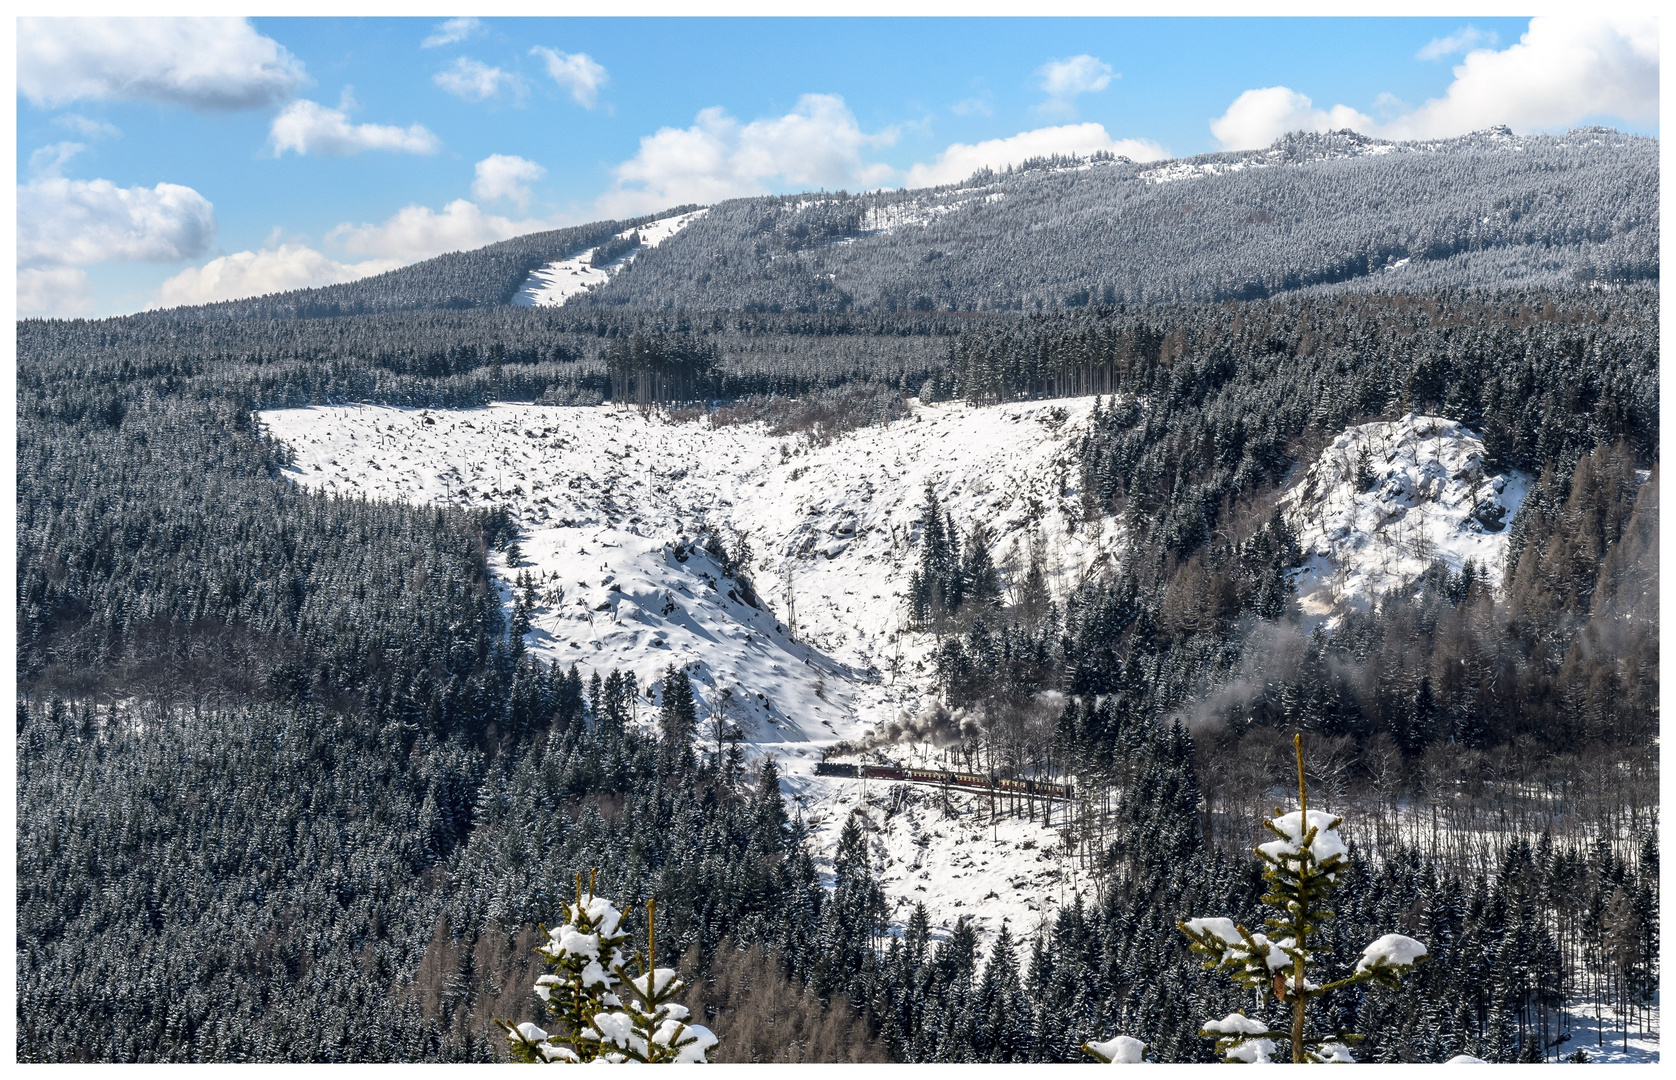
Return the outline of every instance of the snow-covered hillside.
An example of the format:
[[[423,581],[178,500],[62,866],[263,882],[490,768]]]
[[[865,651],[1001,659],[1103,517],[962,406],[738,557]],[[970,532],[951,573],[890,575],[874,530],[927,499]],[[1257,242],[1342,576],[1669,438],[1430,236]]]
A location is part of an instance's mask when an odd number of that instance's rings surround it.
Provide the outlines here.
[[[924,486],[930,482],[963,531],[980,518],[989,527],[997,567],[1017,578],[1037,543],[1057,595],[1121,543],[1111,522],[1084,524],[1077,507],[1075,446],[1094,402],[1084,399],[972,408],[957,404],[916,407],[911,418],[844,434],[823,446],[771,434],[760,424],[715,427],[612,407],[576,408],[504,404],[460,412],[355,406],[269,411],[260,419],[295,451],[292,478],[316,490],[388,499],[511,508],[521,524],[521,566],[495,558],[506,602],[520,573],[533,577],[539,601],[527,645],[538,654],[588,671],[633,670],[642,686],[656,683],[670,665],[685,665],[694,680],[702,728],[719,712],[740,726],[755,752],[775,755],[822,848],[829,854],[862,782],[812,775],[823,745],[858,738],[926,705],[931,638],[905,629],[905,584],[915,564]],[[890,894],[904,905],[923,898],[939,924],[973,913],[985,928],[1031,929],[1071,879],[1068,870],[1041,861],[1058,837],[1038,824],[1002,821],[988,841],[976,837],[977,801],[955,795],[948,810],[905,807],[887,823],[881,803],[874,838]],[[696,543],[704,526],[749,537],[756,605]],[[873,781],[869,800],[880,804],[882,783]],[[656,697],[646,697],[642,718],[649,719]]]
[[[550,263],[532,272],[524,286],[510,302],[515,306],[560,306],[572,296],[605,283],[615,273],[634,259],[639,250],[656,246],[708,211],[706,207],[687,213],[664,218],[635,230],[631,229],[616,235],[612,240],[626,240],[632,233],[639,232],[639,247],[604,265],[596,267],[591,261],[596,248],[591,248],[571,258]]]
[[[1455,573],[1472,559],[1498,583],[1508,544],[1508,528],[1529,487],[1529,479],[1515,470],[1500,474],[1486,472],[1483,440],[1459,422],[1411,413],[1398,420],[1350,427],[1324,449],[1296,486],[1281,497],[1282,512],[1297,533],[1306,561],[1297,581],[1299,600],[1306,615],[1327,615],[1343,603],[1364,606],[1382,593],[1398,589],[1415,580],[1439,558]]]

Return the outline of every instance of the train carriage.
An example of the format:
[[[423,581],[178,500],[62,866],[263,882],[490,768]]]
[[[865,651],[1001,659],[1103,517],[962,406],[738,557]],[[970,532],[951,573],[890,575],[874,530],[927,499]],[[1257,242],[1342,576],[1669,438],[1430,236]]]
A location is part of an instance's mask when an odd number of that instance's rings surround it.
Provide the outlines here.
[[[1010,778],[967,772],[953,772],[896,766],[860,765],[822,761],[816,764],[816,775],[852,778],[871,778],[1024,795],[1029,797],[1067,800],[1074,797],[1072,785],[1031,779]]]

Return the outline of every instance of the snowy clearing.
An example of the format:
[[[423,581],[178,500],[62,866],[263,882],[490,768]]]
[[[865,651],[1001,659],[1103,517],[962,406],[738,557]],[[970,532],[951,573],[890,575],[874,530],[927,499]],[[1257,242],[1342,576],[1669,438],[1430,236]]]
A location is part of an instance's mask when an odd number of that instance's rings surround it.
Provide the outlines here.
[[[931,636],[906,630],[905,588],[916,559],[923,491],[929,480],[963,532],[981,518],[991,531],[993,558],[1004,576],[1018,578],[1037,541],[1056,597],[1121,547],[1114,521],[1084,523],[1077,502],[1075,448],[1094,404],[1092,398],[973,408],[958,404],[916,407],[911,418],[847,433],[824,445],[770,434],[762,424],[715,427],[607,406],[587,408],[500,404],[470,411],[348,406],[268,411],[259,419],[296,454],[288,475],[304,486],[329,493],[422,503],[510,507],[520,524],[521,565],[492,560],[508,609],[517,575],[533,577],[539,600],[526,641],[536,655],[591,671],[633,670],[642,687],[656,683],[670,665],[684,665],[693,679],[701,730],[719,712],[740,726],[754,753],[775,755],[788,791],[811,821],[818,850],[829,856],[863,781],[812,775],[822,746],[855,738],[922,706],[930,673]],[[981,915],[986,928],[1033,926],[1070,878],[1048,875],[1042,852],[1057,843],[1056,833],[1030,821],[1002,820],[994,841],[977,842],[978,802],[955,796],[960,826],[882,829],[876,841],[902,871],[885,873],[893,902],[925,899],[935,925],[950,926],[960,914]],[[757,606],[694,543],[704,525],[749,537]],[[909,836],[932,836],[909,853]],[[656,695],[642,698],[649,723]]]
[[[1296,581],[1300,606],[1306,615],[1327,616],[1343,604],[1365,607],[1379,594],[1404,587],[1421,576],[1439,558],[1456,574],[1471,559],[1498,584],[1508,545],[1508,528],[1531,485],[1529,478],[1518,472],[1487,473],[1482,439],[1457,421],[1411,413],[1395,421],[1370,423],[1349,428],[1324,449],[1297,486],[1281,497],[1281,509],[1298,536],[1306,561]]]
[[[591,248],[571,258],[551,263],[532,272],[524,286],[511,302],[515,306],[560,306],[573,296],[607,282],[612,275],[632,261],[640,249],[655,247],[707,212],[707,207],[692,212],[662,219],[636,230],[627,230],[614,236],[613,240],[624,240],[637,230],[640,238],[640,247],[603,266],[595,267],[590,263],[596,248]]]

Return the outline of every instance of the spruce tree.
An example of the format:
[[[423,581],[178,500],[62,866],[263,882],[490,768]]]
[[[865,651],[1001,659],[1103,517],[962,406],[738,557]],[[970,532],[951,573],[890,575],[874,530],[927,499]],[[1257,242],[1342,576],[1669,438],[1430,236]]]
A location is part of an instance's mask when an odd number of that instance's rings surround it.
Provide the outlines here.
[[[672,666],[667,670],[663,680],[662,697],[659,717],[662,736],[666,742],[683,747],[688,743],[696,727],[696,707],[690,679],[685,670]]]

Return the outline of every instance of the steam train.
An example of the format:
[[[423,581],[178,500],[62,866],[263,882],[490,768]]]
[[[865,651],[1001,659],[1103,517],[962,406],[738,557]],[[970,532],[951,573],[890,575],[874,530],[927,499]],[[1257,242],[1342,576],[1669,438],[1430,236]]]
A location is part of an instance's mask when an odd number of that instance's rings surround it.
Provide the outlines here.
[[[817,775],[853,778],[872,778],[956,787],[1022,795],[1039,798],[1068,800],[1074,797],[1071,785],[1026,779],[1005,778],[986,774],[933,770],[903,767],[847,764],[822,761],[816,764],[815,771]]]

